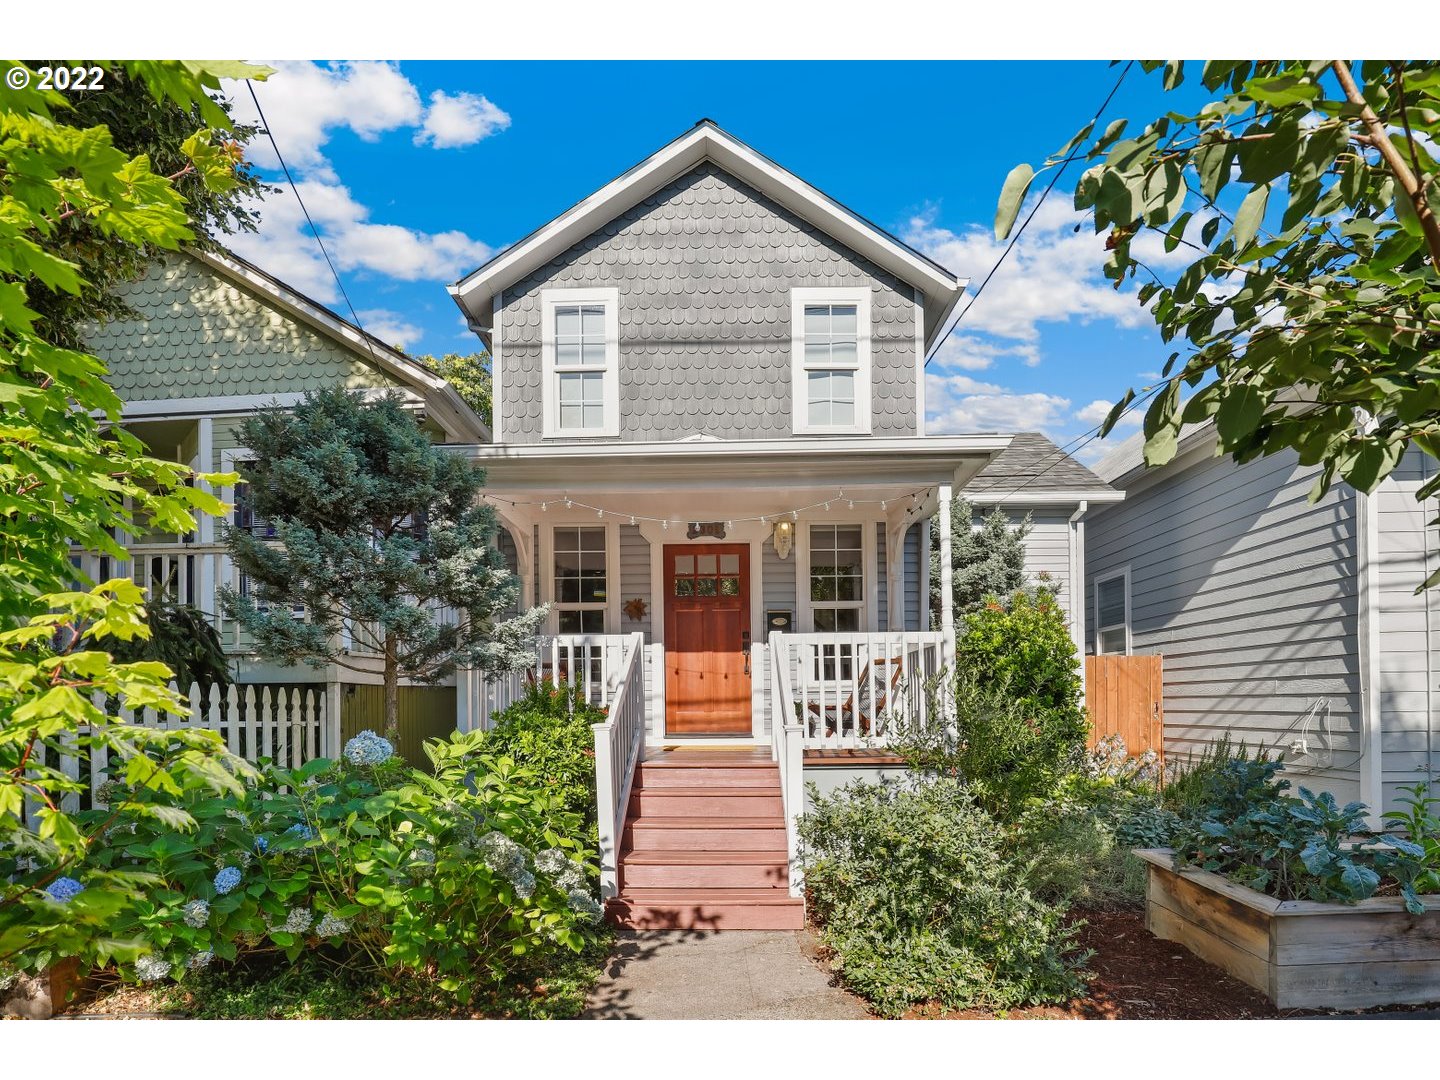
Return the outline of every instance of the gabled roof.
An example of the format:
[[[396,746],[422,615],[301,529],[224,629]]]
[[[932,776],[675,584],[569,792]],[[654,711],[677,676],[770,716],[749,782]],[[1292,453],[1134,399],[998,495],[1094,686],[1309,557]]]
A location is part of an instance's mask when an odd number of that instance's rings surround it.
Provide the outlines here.
[[[262,296],[284,311],[363,357],[371,359],[382,371],[421,394],[439,424],[458,442],[489,441],[491,437],[488,423],[471,408],[448,381],[376,337],[364,331],[335,312],[231,252],[185,248],[186,253],[220,275]]]
[[[1149,469],[1145,468],[1144,453],[1145,435],[1140,431],[1120,443],[1096,463],[1095,472],[1116,487],[1128,488],[1133,481],[1142,476],[1158,476],[1184,454],[1215,435],[1213,419],[1182,425],[1177,437],[1177,450],[1171,461],[1164,466]]]
[[[1027,502],[1064,500],[1103,502],[1121,500],[1123,495],[1041,433],[1023,432],[1015,435],[1007,448],[994,458],[959,494],[975,502],[987,503],[1004,501],[1022,505]]]
[[[486,337],[491,329],[492,299],[502,290],[521,279],[706,160],[758,190],[820,230],[922,292],[924,301],[926,351],[935,343],[967,282],[822,192],[707,119],[448,288],[474,329]]]

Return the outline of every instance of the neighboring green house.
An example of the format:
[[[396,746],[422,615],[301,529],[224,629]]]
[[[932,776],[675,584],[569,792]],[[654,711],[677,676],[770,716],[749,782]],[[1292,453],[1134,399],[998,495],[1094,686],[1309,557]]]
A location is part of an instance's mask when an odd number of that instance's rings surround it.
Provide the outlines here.
[[[324,307],[235,256],[190,251],[165,256],[120,293],[139,317],[94,327],[88,345],[109,365],[111,383],[124,402],[125,426],[159,457],[184,462],[201,471],[232,472],[247,454],[238,437],[243,419],[264,407],[294,405],[306,390],[338,385],[376,393],[399,391],[437,443],[470,444],[490,441],[489,427],[443,379]],[[163,588],[172,598],[197,607],[214,618],[241,684],[327,685],[344,694],[345,727],[380,724],[379,660],[356,650],[346,660],[374,673],[329,667],[278,667],[256,658],[232,622],[221,617],[215,593],[224,582],[242,590],[247,586],[226,557],[216,521],[207,518],[191,536],[150,534],[121,538],[132,558],[117,567],[110,558],[77,551],[75,558],[96,580],[128,575],[152,593]],[[419,716],[444,715],[446,731],[454,726],[454,686],[438,688],[410,687],[403,696],[408,728]],[[248,511],[244,488],[223,490],[235,527],[264,530],[268,526]]]

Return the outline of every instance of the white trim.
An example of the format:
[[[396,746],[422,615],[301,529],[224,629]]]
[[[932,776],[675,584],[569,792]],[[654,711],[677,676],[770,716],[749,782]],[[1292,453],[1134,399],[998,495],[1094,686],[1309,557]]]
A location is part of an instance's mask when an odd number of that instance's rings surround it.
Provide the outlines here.
[[[868,435],[871,430],[872,399],[871,344],[871,292],[869,288],[807,288],[791,288],[791,396],[792,430],[797,435],[831,434]],[[854,371],[854,423],[850,425],[811,425],[808,420],[807,368],[805,362],[804,307],[812,304],[855,304],[857,320],[857,362]],[[822,367],[816,370],[842,370]]]
[[[936,491],[939,540],[939,564],[941,616],[941,628],[943,644],[942,664],[954,665],[956,657],[956,632],[953,587],[953,488],[948,484],[941,484]]]
[[[503,386],[502,379],[503,365],[501,360],[503,344],[502,316],[503,312],[503,289],[494,296],[490,349],[492,377],[492,402],[491,415],[489,419],[491,427],[491,441],[497,443],[502,442],[502,418]]]
[[[914,289],[915,313],[915,383],[916,435],[922,437],[926,435],[926,407],[925,368],[926,356],[924,330],[924,311],[923,294],[918,287]]]
[[[547,439],[613,437],[619,436],[619,337],[618,324],[619,288],[564,288],[542,290],[541,295],[542,321],[542,397],[543,437]],[[560,427],[555,340],[555,308],[576,304],[603,304],[605,313],[605,365],[602,372],[604,422],[600,428],[567,429]],[[591,369],[586,374],[598,373]]]
[[[1358,764],[1360,799],[1368,808],[1367,819],[1372,830],[1384,826],[1380,816],[1383,810],[1383,723],[1381,693],[1381,623],[1382,601],[1379,569],[1383,559],[1380,538],[1378,497],[1356,490],[1354,495],[1357,525],[1356,570],[1358,599],[1357,628],[1361,729],[1361,756]]]
[[[681,175],[707,160],[761,191],[846,246],[925,293],[929,310],[927,344],[934,343],[968,283],[894,238],[710,122],[704,121],[447,289],[473,322],[495,291],[515,283]]]
[[[1084,544],[1084,516],[1089,508],[1083,500],[1068,520],[1068,527],[1069,579],[1068,584],[1071,633],[1077,656],[1084,658],[1086,637],[1086,604],[1084,583],[1085,569]],[[1080,692],[1082,706],[1084,703],[1084,680],[1082,677]]]
[[[1035,506],[1074,505],[1081,503],[1104,504],[1122,502],[1127,496],[1127,492],[1106,488],[1098,488],[1093,490],[1072,490],[1046,491],[1016,490],[972,493],[965,490],[957,490],[957,495],[966,499],[974,505],[994,506],[1005,505],[1020,508]]]
[[[128,401],[122,403],[122,418],[128,421],[163,418],[182,418],[188,416],[212,416],[226,414],[247,414],[273,407],[289,408],[300,403],[305,396],[302,392],[269,393]],[[425,398],[412,388],[396,388],[375,387],[361,388],[356,391],[368,400],[377,399],[398,390],[406,399],[406,404],[413,407],[425,403]]]
[[[1094,591],[1094,613],[1095,655],[1118,655],[1113,653],[1103,653],[1101,646],[1101,634],[1106,629],[1113,629],[1115,624],[1103,624],[1100,617],[1100,589],[1102,585],[1118,578],[1124,578],[1124,613],[1125,647],[1122,655],[1133,655],[1133,636],[1131,622],[1132,597],[1131,590],[1131,565],[1127,564],[1121,568],[1096,575],[1092,578]]]

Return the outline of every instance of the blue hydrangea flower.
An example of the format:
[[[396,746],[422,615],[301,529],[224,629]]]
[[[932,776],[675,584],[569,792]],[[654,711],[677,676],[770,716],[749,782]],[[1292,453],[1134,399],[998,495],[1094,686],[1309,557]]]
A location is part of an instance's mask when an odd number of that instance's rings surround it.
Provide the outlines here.
[[[258,835],[255,839],[255,847],[258,853],[262,855],[268,851],[269,841],[267,837]]]
[[[74,896],[83,891],[84,887],[79,881],[69,877],[59,877],[48,886],[46,893],[51,899],[60,903],[68,903]]]
[[[604,913],[603,907],[586,891],[578,889],[568,892],[568,900],[570,908],[581,916],[589,920],[598,922]]]
[[[303,823],[296,822],[284,831],[288,835],[294,835],[298,837],[302,840],[309,840],[313,838],[313,832],[309,826]]]
[[[200,971],[205,969],[213,962],[214,956],[213,950],[207,949],[196,953],[187,959],[186,964],[187,968],[191,971]]]
[[[195,899],[185,904],[182,909],[183,921],[192,928],[202,928],[207,924],[210,912],[210,907],[207,901],[203,899]]]
[[[343,755],[354,765],[378,765],[389,759],[394,753],[393,745],[387,740],[368,729],[361,732],[348,741],[343,748]]]
[[[157,956],[147,955],[139,958],[135,964],[135,972],[143,982],[154,982],[166,978],[170,973],[172,967],[171,963]]]
[[[316,933],[323,937],[341,936],[349,932],[351,925],[349,920],[338,917],[327,911],[323,916],[316,928]]]
[[[242,879],[241,871],[237,868],[232,866],[226,866],[218,872],[214,879],[214,887],[218,895],[226,895],[239,885]]]

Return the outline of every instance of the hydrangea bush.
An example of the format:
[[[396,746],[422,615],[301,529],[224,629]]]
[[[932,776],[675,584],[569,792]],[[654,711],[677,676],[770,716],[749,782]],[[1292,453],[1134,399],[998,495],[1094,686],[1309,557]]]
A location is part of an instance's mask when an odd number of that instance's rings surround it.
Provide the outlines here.
[[[592,851],[583,841],[584,826],[536,776],[507,759],[484,754],[482,733],[459,734],[427,744],[434,775],[406,767],[386,741],[368,731],[349,741],[339,761],[316,760],[295,771],[265,766],[237,797],[197,793],[183,805],[197,824],[191,832],[168,828],[152,816],[116,820],[87,872],[143,874],[150,883],[140,905],[118,915],[114,933],[139,940],[145,952],[127,971],[141,981],[177,978],[254,951],[280,951],[293,961],[308,949],[355,970],[435,972],[442,987],[465,998],[504,979],[515,956],[559,949],[581,950],[593,932],[602,910],[588,889]],[[76,880],[53,897],[84,886]]]

